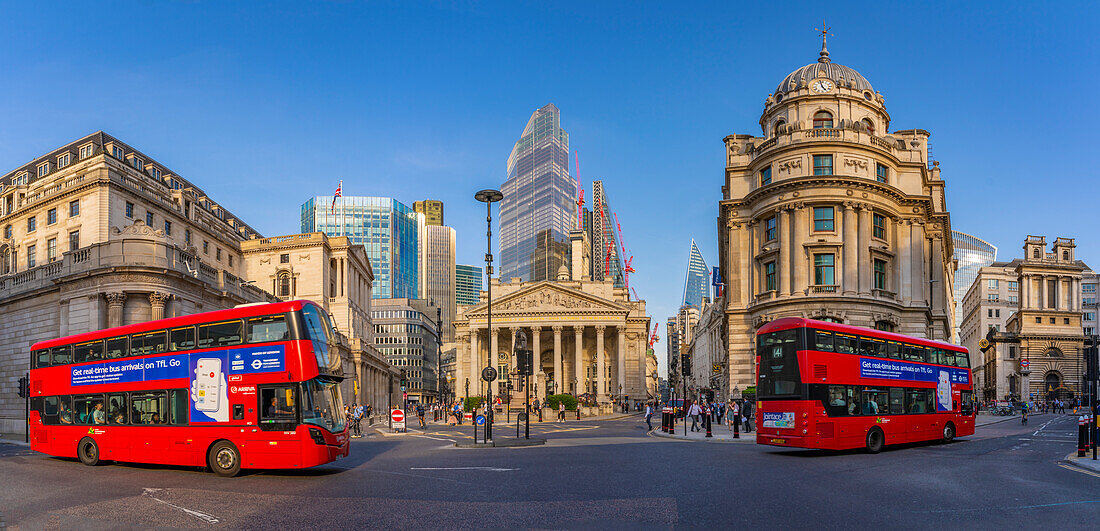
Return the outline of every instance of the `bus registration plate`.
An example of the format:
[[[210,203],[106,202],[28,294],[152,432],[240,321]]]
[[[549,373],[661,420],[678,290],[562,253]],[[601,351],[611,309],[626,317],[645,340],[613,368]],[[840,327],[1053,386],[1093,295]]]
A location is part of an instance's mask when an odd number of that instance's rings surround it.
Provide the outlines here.
[[[795,428],[795,412],[763,412],[763,427],[772,428]]]

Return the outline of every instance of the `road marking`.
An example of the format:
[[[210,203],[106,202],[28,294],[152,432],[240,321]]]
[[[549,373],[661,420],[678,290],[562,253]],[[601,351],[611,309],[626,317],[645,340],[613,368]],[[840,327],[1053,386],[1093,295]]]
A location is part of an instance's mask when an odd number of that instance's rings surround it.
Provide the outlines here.
[[[1054,419],[1049,420],[1040,426],[1032,435],[1035,436],[1039,435],[1039,433],[1051,423],[1058,419],[1056,418],[1052,418]]]
[[[1082,468],[1065,464],[1059,464],[1059,466],[1065,469],[1072,471],[1081,473],[1100,478],[1100,474],[1092,471],[1082,469]]]
[[[1057,439],[1042,437],[1044,438],[1034,438],[1036,439],[1028,438],[1021,438],[1018,440],[1025,441],[1053,442],[1074,443],[1079,442],[1075,439]]]
[[[422,435],[414,434],[410,436],[429,439],[439,441],[449,441],[453,443],[456,442],[454,439],[435,437],[424,435]]]
[[[477,470],[498,472],[509,471],[514,471],[519,469],[513,468],[483,467],[474,466],[470,467],[411,467],[410,470]]]
[[[193,510],[188,509],[159,499],[153,496],[154,493],[164,490],[165,489],[149,488],[144,488],[142,494],[158,502],[179,510],[187,514],[211,524],[217,524],[221,521],[218,518],[208,514]]]

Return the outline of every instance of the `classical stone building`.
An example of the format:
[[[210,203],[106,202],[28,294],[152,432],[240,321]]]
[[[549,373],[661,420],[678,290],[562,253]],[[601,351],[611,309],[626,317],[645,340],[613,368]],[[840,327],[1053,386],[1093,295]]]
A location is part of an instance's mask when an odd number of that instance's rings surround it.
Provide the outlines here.
[[[691,376],[687,379],[690,396],[698,396],[699,391],[704,391],[716,398],[728,398],[730,390],[728,372],[728,350],[725,345],[722,329],[725,305],[720,300],[715,302],[706,302],[698,320],[692,328],[687,346],[688,356],[692,364]]]
[[[559,268],[557,281],[522,282],[518,278],[504,283],[492,279],[492,330],[487,329],[487,300],[483,291],[480,304],[460,307],[454,324],[458,341],[455,388],[458,397],[484,395],[486,386],[479,376],[491,353],[499,372],[509,376],[516,367],[512,346],[516,332],[522,329],[529,337],[527,347],[536,352],[532,394],[540,399],[554,393],[590,394],[602,405],[626,396],[631,402],[646,399],[646,357],[649,319],[646,315],[645,301],[631,301],[625,288],[615,288],[612,280],[594,281],[588,279],[584,257],[587,244],[582,231],[573,231],[570,236],[573,247],[572,273],[563,265]],[[500,392],[502,380],[493,383],[494,396]]]
[[[239,242],[255,236],[256,232],[188,181],[145,154],[100,131],[45,154],[0,177],[0,363],[0,389],[15,389],[15,381],[28,370],[30,346],[38,341],[115,326],[231,307],[237,304],[276,300],[263,290],[244,282]],[[14,392],[0,393],[0,432],[22,430],[23,403]]]
[[[658,372],[658,358],[651,348],[647,350],[646,359],[646,386],[648,395],[647,399],[651,400],[659,397],[658,390],[659,373]]]
[[[938,163],[928,159],[929,132],[919,129],[893,131],[883,98],[859,72],[831,61],[824,42],[818,61],[794,70],[766,99],[759,121],[761,135],[736,134],[725,137],[726,164],[718,224],[721,277],[726,281],[726,311],[731,388],[753,385],[754,333],[765,322],[784,316],[815,318],[884,329],[930,339],[951,340],[953,327],[953,255],[950,220]]]
[[[245,265],[245,278],[274,294],[281,300],[306,299],[321,305],[332,317],[337,330],[337,348],[344,365],[342,391],[346,403],[373,404],[376,411],[384,412],[401,397],[393,381],[400,373],[375,349],[371,319],[373,271],[362,245],[351,244],[347,237],[328,237],[322,232],[315,232],[242,241],[240,245]]]
[[[1075,243],[1073,239],[1057,238],[1048,250],[1045,237],[1029,236],[1024,241],[1024,257],[1010,262],[994,262],[991,266],[981,269],[974,284],[964,300],[976,300],[976,311],[967,314],[962,328],[967,332],[976,327],[976,316],[987,315],[989,309],[1004,308],[994,285],[1006,284],[1009,295],[1016,291],[1013,304],[1003,330],[986,330],[982,337],[991,338],[991,346],[984,351],[971,349],[982,358],[980,396],[986,399],[1027,398],[1042,400],[1057,398],[1066,399],[1082,395],[1082,377],[1085,370],[1083,354],[1085,336],[1082,324],[1083,312],[1083,278],[1089,267],[1075,258]],[[1020,360],[1028,359],[1028,367],[1021,366]],[[982,292],[986,294],[984,298],[977,295]]]
[[[995,262],[969,273],[971,280],[970,288],[964,293],[958,306],[960,315],[959,344],[967,348],[970,356],[970,361],[977,397],[984,399],[1004,398],[1010,395],[1019,397],[1020,381],[1014,365],[1019,363],[1018,345],[1009,345],[998,352],[999,360],[986,360],[978,344],[992,329],[994,333],[1006,332],[1008,320],[1019,308],[1019,285],[1015,262]],[[1003,391],[999,397],[995,397],[992,388],[998,388]]]

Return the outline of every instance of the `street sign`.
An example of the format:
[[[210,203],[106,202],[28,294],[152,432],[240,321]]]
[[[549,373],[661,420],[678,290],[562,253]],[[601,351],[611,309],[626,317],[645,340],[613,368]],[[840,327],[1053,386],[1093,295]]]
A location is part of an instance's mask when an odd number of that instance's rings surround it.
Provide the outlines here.
[[[1026,369],[1029,368],[1030,363],[1028,359],[1025,358],[1020,361],[1020,365],[1022,369]]]
[[[391,413],[392,428],[396,430],[397,429],[405,429],[405,414],[402,410],[398,409],[393,409]]]
[[[482,371],[482,379],[487,382],[491,382],[497,379],[497,370],[492,367],[485,367]]]
[[[484,425],[487,418],[483,415],[478,415],[475,419],[475,423],[478,425]]]
[[[401,386],[400,389],[402,392],[406,391],[406,387],[405,386]]]

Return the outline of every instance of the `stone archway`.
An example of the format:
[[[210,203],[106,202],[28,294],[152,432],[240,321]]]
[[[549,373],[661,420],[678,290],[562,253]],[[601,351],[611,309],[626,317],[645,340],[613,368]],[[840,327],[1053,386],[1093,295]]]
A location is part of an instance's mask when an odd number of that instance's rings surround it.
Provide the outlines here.
[[[1061,400],[1068,400],[1073,398],[1073,394],[1072,390],[1066,387],[1062,376],[1058,371],[1052,370],[1044,374],[1043,383],[1043,392],[1048,400],[1060,399]]]

